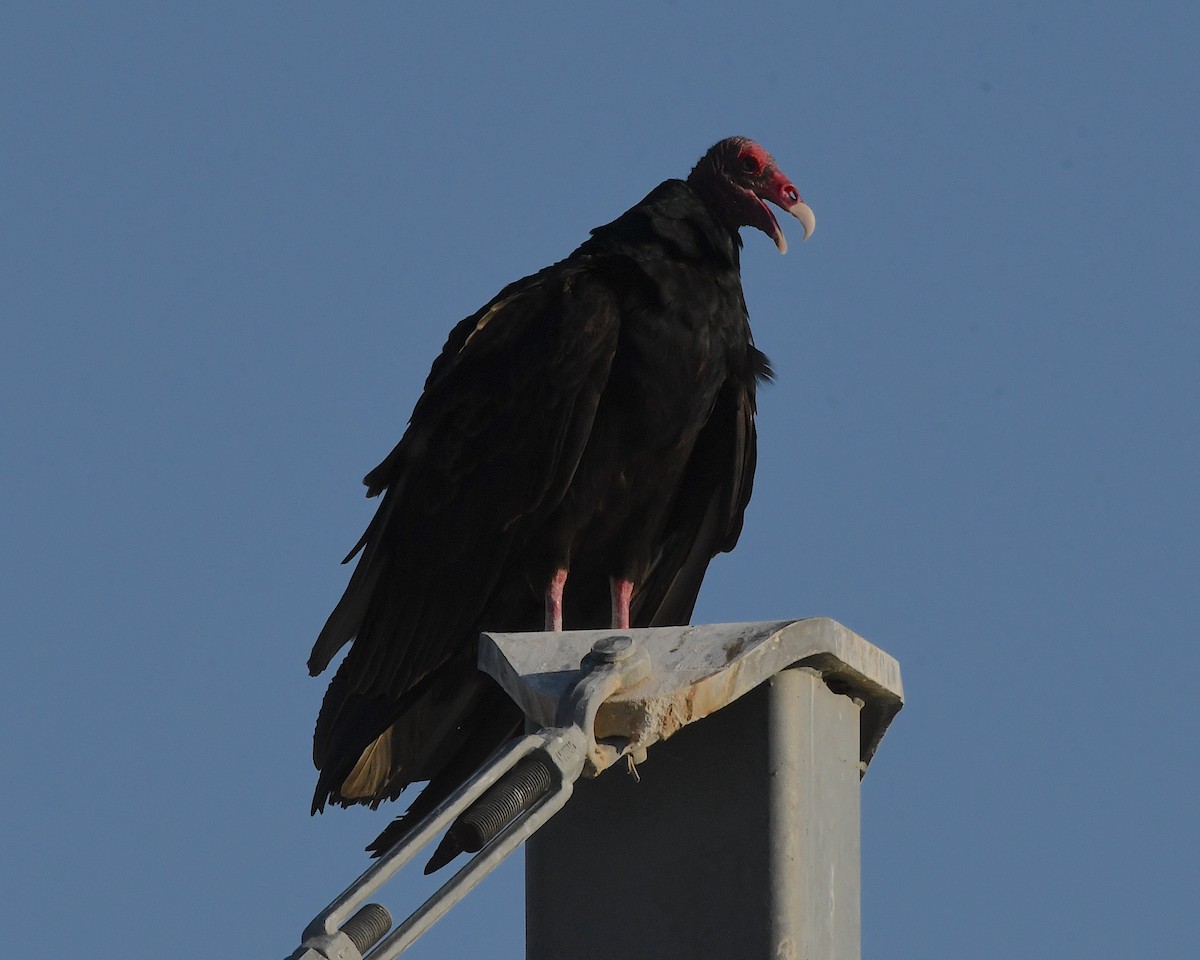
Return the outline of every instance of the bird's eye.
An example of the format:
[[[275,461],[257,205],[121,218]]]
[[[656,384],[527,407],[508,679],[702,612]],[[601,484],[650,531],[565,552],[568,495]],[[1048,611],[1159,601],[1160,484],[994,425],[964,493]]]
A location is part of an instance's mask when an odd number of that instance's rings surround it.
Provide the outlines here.
[[[760,167],[756,158],[749,154],[745,154],[740,158],[742,169],[746,172],[752,174],[758,174],[760,171]]]

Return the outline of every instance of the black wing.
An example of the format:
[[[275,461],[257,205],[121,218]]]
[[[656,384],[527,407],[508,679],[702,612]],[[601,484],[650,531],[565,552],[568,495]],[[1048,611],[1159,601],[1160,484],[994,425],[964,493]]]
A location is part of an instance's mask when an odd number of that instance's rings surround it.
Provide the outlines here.
[[[380,755],[363,761],[387,773],[389,795],[430,774],[426,760],[452,730],[438,729],[462,715],[452,701],[472,697],[470,678],[451,677],[444,669],[473,659],[474,641],[490,607],[499,600],[495,595],[502,576],[511,584],[507,563],[537,531],[539,520],[562,499],[583,450],[617,344],[619,317],[613,294],[581,265],[562,264],[510,286],[477,313],[457,325],[432,370],[401,442],[366,479],[370,494],[383,491],[383,502],[354,552],[362,554],[345,593],[318,638],[309,661],[310,673],[319,674],[347,642],[354,641],[326,696],[314,736],[314,758],[322,773],[314,803],[361,798],[341,795],[341,784],[369,745]],[[404,713],[414,714],[408,743],[374,743]]]

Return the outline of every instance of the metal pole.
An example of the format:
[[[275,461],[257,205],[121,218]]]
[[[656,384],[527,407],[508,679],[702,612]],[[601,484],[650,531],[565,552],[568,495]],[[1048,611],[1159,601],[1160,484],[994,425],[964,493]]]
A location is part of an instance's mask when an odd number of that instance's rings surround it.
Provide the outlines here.
[[[858,960],[860,954],[859,701],[831,691],[815,671],[794,667],[781,672],[721,711],[689,726],[651,751],[636,780],[619,765],[595,780],[578,782],[573,801],[527,843],[527,960],[655,960],[682,956],[695,960],[792,960]]]

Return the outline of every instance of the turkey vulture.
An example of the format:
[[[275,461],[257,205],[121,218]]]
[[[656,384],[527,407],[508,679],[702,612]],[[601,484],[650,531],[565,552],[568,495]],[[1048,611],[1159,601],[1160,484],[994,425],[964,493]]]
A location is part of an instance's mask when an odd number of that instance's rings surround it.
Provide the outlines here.
[[[771,377],[768,360],[753,344],[739,273],[740,226],[757,227],[785,253],[787,244],[767,200],[799,219],[808,238],[815,216],[764,148],[738,136],[713,145],[684,180],[668,179],[614,221],[599,228],[566,259],[511,284],[453,328],[396,447],[365,479],[368,497],[384,494],[378,510],[347,561],[361,554],[348,586],[317,639],[307,667],[317,676],[347,643],[353,643],[327,690],[314,734],[314,760],[319,773],[312,809],[395,799],[411,782],[430,781],[405,814],[368,848],[380,854],[467,778],[493,750],[520,731],[522,714],[493,681],[475,669],[479,632],[687,624],[709,561],[737,543],[755,471],[755,382]]]

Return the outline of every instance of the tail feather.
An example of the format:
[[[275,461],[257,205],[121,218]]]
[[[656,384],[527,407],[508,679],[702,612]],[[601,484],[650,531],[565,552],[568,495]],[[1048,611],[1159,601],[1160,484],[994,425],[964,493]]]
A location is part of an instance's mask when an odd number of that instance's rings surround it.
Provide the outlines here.
[[[380,856],[410,833],[417,824],[455,791],[498,749],[521,732],[524,722],[523,714],[502,689],[489,682],[480,699],[469,715],[469,721],[460,725],[438,750],[445,750],[446,761],[413,802],[404,815],[390,823],[366,849],[375,857]]]
[[[492,680],[467,663],[448,663],[399,700],[358,694],[342,676],[335,676],[323,704],[314,739],[314,759],[319,771],[312,812],[320,812],[327,803],[343,806],[366,804],[374,807],[384,800],[395,800],[409,784],[428,780],[444,782],[448,768],[460,769],[461,754],[476,755],[475,738],[489,742],[490,731],[497,723],[505,732],[498,742],[508,739],[520,725],[521,712]],[[466,765],[462,780],[475,769]],[[440,799],[427,804],[430,810]],[[482,752],[485,758],[494,746]]]

